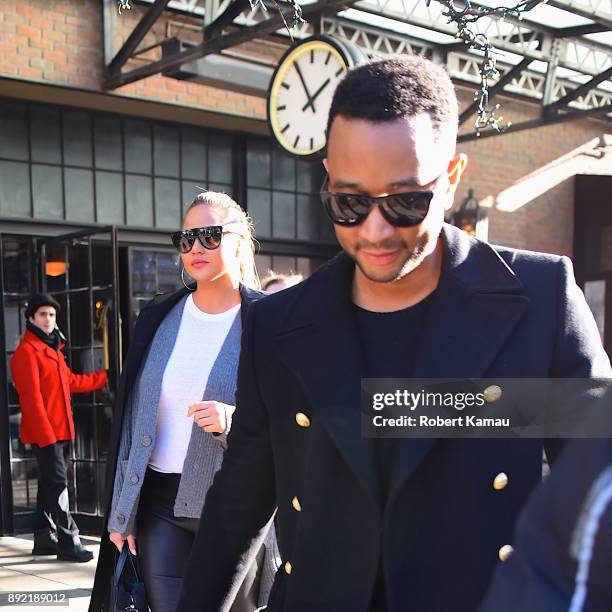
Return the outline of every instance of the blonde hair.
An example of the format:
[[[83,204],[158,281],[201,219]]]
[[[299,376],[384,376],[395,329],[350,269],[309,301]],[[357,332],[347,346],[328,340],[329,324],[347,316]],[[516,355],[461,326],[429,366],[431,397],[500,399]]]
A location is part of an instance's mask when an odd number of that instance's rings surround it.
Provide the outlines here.
[[[272,284],[279,283],[284,283],[287,288],[295,285],[304,280],[303,274],[291,273],[290,274],[278,273],[270,270],[268,274],[261,282],[261,286],[262,290],[267,291]]]
[[[205,205],[210,206],[223,213],[223,223],[238,222],[243,226],[244,231],[240,236],[239,246],[240,274],[240,282],[246,286],[257,289],[261,286],[255,263],[255,248],[254,227],[251,219],[238,203],[225,193],[209,191],[201,191],[185,211],[185,215],[196,206]]]

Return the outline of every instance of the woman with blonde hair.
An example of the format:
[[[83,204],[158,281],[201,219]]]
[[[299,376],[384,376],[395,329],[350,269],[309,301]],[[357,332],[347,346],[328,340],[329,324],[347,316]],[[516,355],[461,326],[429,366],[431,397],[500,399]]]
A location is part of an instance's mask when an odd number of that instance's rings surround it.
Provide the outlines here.
[[[184,570],[188,560],[206,494],[221,463],[232,421],[242,325],[248,304],[262,296],[255,267],[252,223],[240,206],[226,194],[205,191],[197,196],[185,214],[181,231],[172,234],[172,242],[180,255],[184,288],[152,300],[139,315],[121,379],[117,404],[108,468],[106,522],[89,612],[103,610],[115,559],[114,547],[119,550],[125,545],[138,556],[151,612],[173,612],[176,608]],[[255,560],[236,580],[236,595],[231,612],[252,612],[258,606],[265,605],[276,567],[273,532]]]

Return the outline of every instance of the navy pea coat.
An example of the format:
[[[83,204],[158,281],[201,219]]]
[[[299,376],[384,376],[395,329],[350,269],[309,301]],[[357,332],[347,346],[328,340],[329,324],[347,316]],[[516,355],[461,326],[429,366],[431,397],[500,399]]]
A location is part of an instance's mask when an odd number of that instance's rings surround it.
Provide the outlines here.
[[[248,313],[239,366],[236,413],[223,466],[209,491],[183,586],[180,611],[216,612],[227,609],[227,599],[240,583],[246,560],[259,545],[262,530],[277,507],[276,528],[282,563],[270,596],[267,612],[368,612],[381,555],[390,612],[473,612],[477,610],[498,561],[500,548],[512,542],[516,518],[529,494],[541,480],[543,442],[537,440],[447,439],[398,440],[385,512],[380,511],[375,441],[362,437],[360,426],[361,351],[352,312],[351,289],[355,264],[343,252],[301,284],[255,302]],[[584,297],[574,281],[570,260],[566,258],[495,247],[471,238],[453,226],[443,226],[444,257],[442,275],[426,320],[414,378],[461,377],[533,378],[610,376],[610,365]],[[498,491],[492,484],[501,472],[508,476],[508,485]],[[552,458],[558,449],[551,443],[547,449]]]
[[[515,549],[507,563],[498,569],[480,612],[610,612],[612,605],[612,439],[580,439],[569,442],[551,475],[538,488],[523,511],[517,525]],[[612,414],[612,390],[603,398]]]

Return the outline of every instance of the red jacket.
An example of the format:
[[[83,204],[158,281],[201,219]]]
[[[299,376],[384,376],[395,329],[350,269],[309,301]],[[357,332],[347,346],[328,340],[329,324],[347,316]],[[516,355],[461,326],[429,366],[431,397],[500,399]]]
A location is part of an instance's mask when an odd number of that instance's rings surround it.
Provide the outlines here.
[[[67,365],[61,351],[52,349],[31,332],[27,330],[22,341],[17,348],[11,360],[11,369],[13,382],[19,397],[22,414],[20,438],[24,444],[36,444],[40,446],[47,446],[61,440],[74,440],[74,427],[70,396],[71,392],[89,392],[103,387],[107,380],[107,374],[105,370],[86,374],[74,374]]]

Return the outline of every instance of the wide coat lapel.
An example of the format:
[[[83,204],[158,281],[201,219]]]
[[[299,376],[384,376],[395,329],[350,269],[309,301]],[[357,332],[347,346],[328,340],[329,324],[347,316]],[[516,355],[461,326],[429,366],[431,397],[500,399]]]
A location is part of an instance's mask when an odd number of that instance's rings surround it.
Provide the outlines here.
[[[378,483],[373,440],[362,437],[360,402],[361,395],[362,355],[351,300],[351,289],[354,267],[351,259],[342,252],[304,283],[295,294],[295,302],[287,309],[288,315],[279,327],[277,342],[282,360],[298,379],[313,409],[312,419],[321,422],[346,462],[357,475],[374,504],[378,505]]]
[[[378,485],[375,442],[361,436],[360,381],[363,371],[361,349],[353,312],[351,294],[354,265],[346,253],[341,253],[302,285],[279,328],[277,340],[282,359],[299,380],[313,408],[349,466],[355,471],[374,503],[378,501]],[[526,311],[529,301],[523,292],[521,283],[508,266],[490,245],[472,239],[453,226],[445,225],[442,232],[444,251],[443,273],[425,324],[414,378],[482,377]],[[399,444],[391,477],[390,502],[405,481],[434,444],[435,439],[415,439]]]
[[[505,262],[489,244],[474,240],[453,226],[445,225],[442,232],[444,248],[443,270],[423,332],[414,378],[479,378],[483,376],[527,310],[529,300],[523,291],[522,284]],[[414,439],[398,444],[391,481],[390,502],[419,463],[435,443],[435,439]]]

